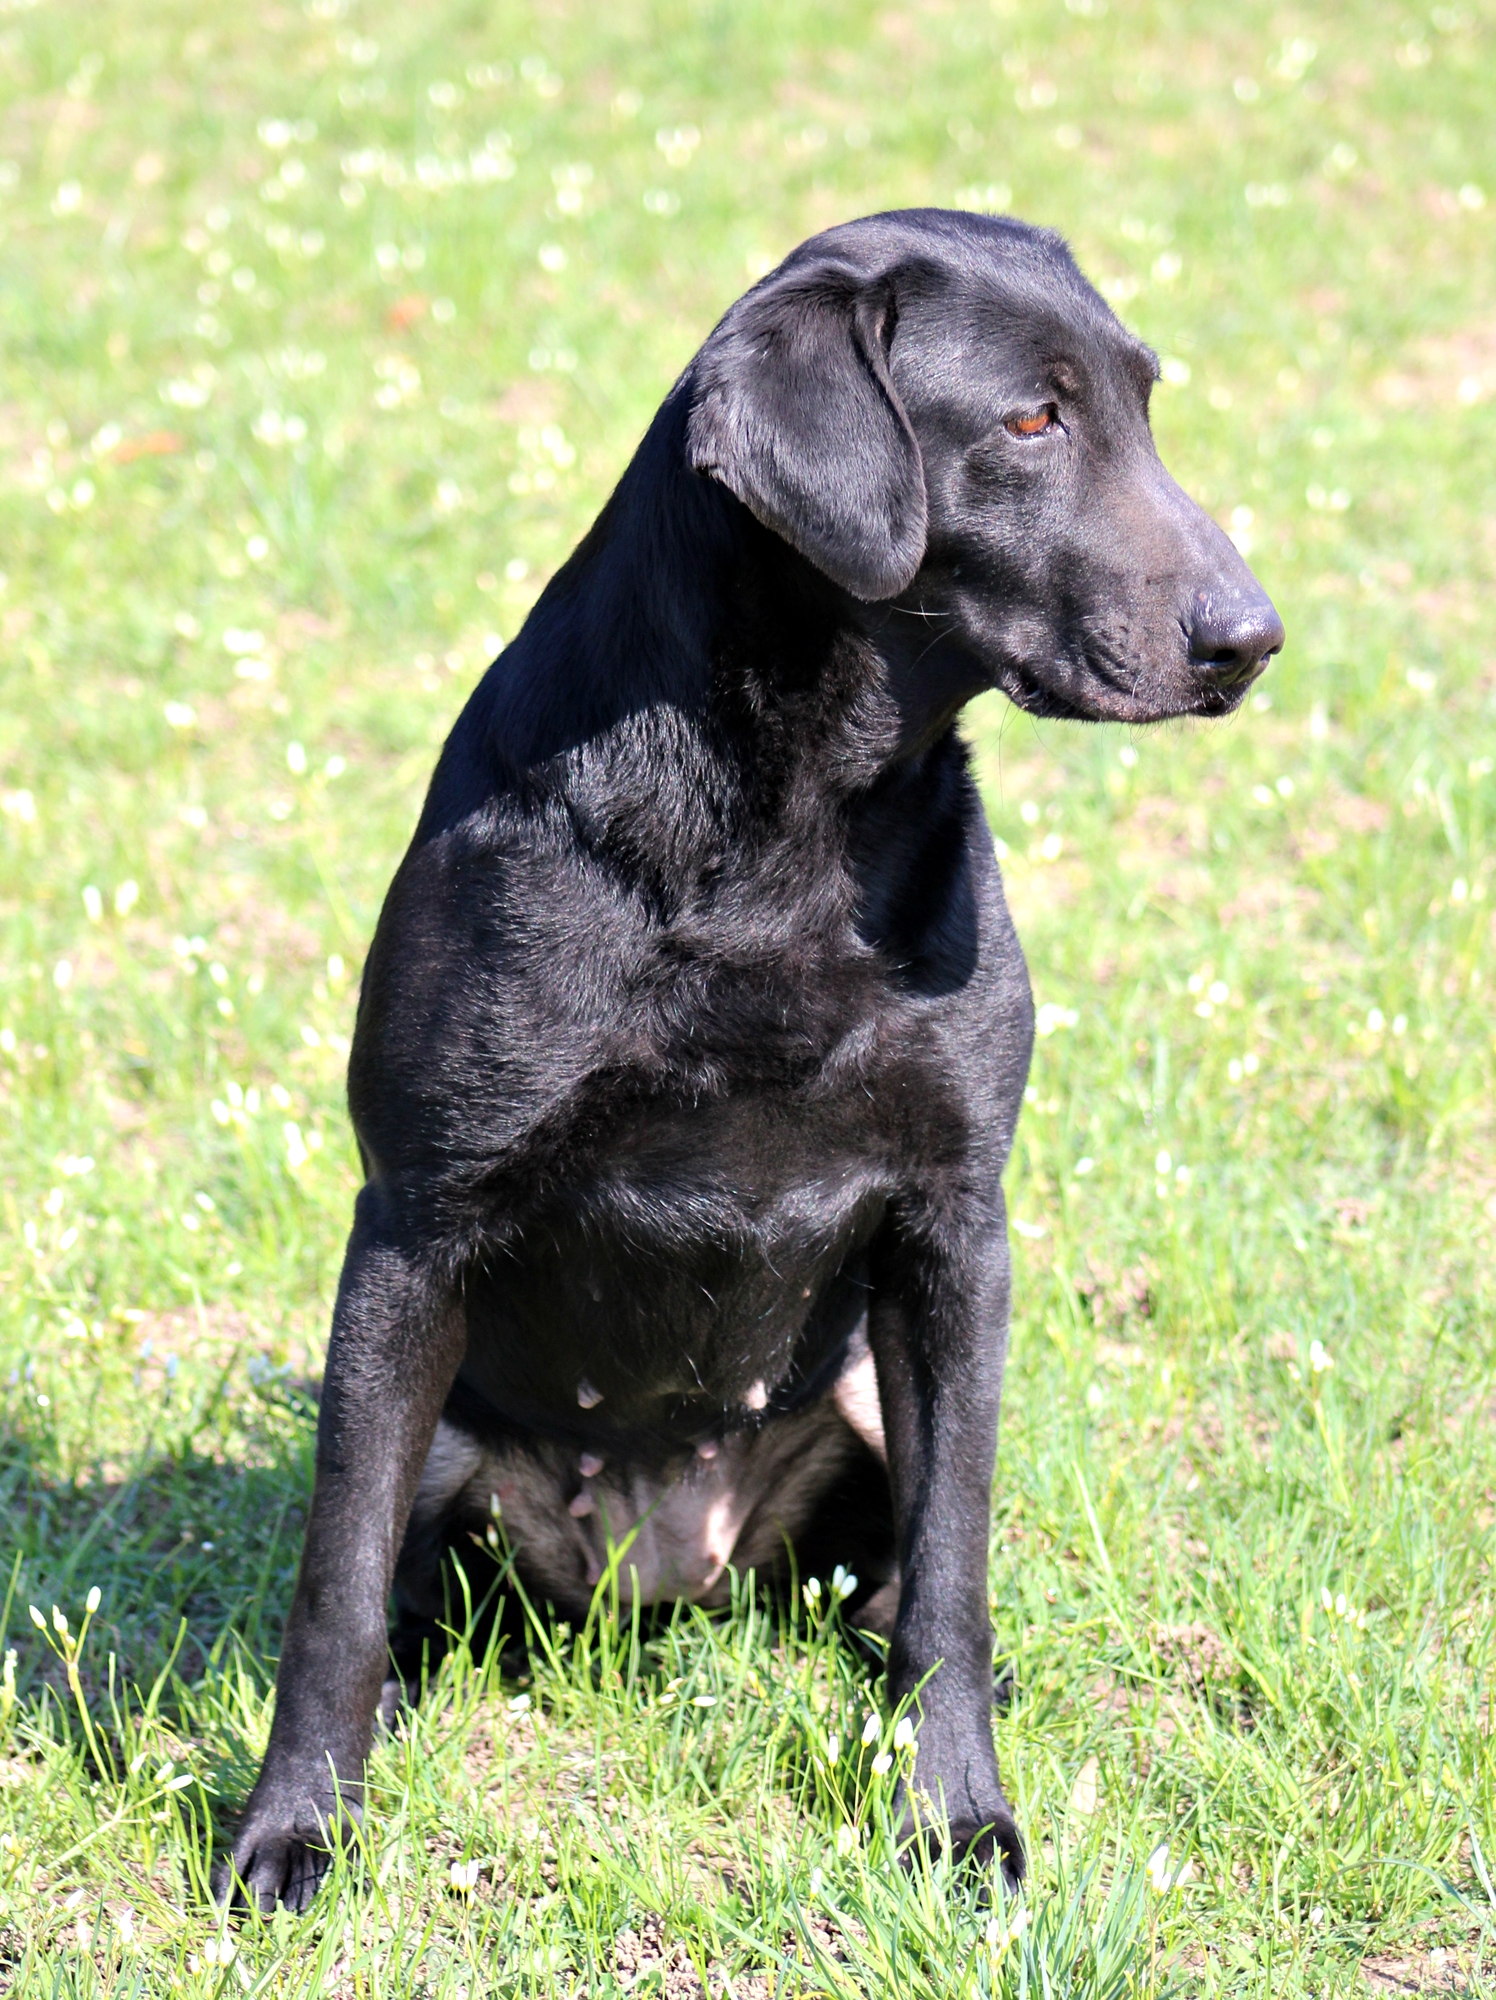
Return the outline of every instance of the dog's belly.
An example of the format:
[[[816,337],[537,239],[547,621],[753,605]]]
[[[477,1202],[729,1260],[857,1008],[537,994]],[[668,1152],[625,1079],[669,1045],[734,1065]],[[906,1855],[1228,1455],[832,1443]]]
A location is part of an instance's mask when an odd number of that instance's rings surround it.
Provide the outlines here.
[[[865,1448],[885,1457],[872,1357],[860,1341],[831,1391],[804,1408],[726,1437],[705,1457],[699,1451],[663,1464],[580,1453],[557,1443],[518,1437],[486,1442],[444,1418],[431,1448],[411,1516],[412,1539],[437,1543],[491,1521],[513,1552],[528,1584],[564,1609],[580,1611],[612,1564],[622,1601],[653,1603],[683,1598],[711,1606],[728,1601],[730,1567],[739,1573],[776,1564],[810,1521],[821,1499]]]

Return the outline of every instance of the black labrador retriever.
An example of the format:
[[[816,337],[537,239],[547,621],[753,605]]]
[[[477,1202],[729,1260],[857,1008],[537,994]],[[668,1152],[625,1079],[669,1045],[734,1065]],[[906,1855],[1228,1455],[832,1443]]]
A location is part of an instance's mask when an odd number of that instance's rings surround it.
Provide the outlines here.
[[[280,1664],[273,1732],[220,1890],[303,1907],[360,1792],[391,1651],[386,1604],[395,1586],[397,1662],[437,1629],[448,1551],[473,1552],[496,1511],[530,1595],[578,1615],[612,1560],[624,1598],[723,1600],[727,1569],[856,1565],[855,1622],[887,1633],[890,1699],[919,1690],[917,1788],[958,1847],[1022,1872],[1022,1847],[994,1760],[988,1515],[1010,1292],[1002,1177],[1031,1056],[1031,991],[956,719],[969,697],[994,686],[1031,715],[1134,723],[1230,713],[1284,639],[1279,617],[1226,536],[1168,477],[1148,428],[1155,357],[1114,318],[1055,235],[1003,218],[914,210],[859,220],[811,239],[732,307],[670,393],[602,514],[468,702],[442,753],[414,839],[389,892],[364,973],[348,1089],[364,1170],[327,1353],[311,1517]]]

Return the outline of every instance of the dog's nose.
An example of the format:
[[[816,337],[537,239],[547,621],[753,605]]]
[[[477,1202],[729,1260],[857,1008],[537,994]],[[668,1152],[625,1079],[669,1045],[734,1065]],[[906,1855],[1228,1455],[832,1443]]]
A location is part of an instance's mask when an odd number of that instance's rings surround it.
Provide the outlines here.
[[[1208,670],[1213,681],[1228,687],[1259,675],[1272,655],[1281,649],[1285,636],[1283,624],[1271,600],[1259,589],[1243,590],[1229,587],[1223,590],[1202,590],[1196,594],[1188,627],[1191,662]]]

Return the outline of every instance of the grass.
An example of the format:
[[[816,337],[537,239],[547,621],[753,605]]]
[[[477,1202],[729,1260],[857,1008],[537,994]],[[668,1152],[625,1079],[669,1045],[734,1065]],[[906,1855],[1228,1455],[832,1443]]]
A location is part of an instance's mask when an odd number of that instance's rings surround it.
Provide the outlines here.
[[[0,1985],[25,1995],[691,1995],[1313,1995],[1496,1986],[1496,1765],[1492,1745],[1496,1172],[1492,1020],[1496,683],[1488,614],[1496,559],[1496,14],[1487,0],[1441,9],[971,0],[881,12],[848,4],[472,5],[32,5],[0,3],[0,1116],[0,1450],[6,1667],[0,1691]],[[888,205],[992,202],[1059,228],[1165,362],[1155,424],[1171,467],[1241,538],[1288,621],[1290,648],[1237,722],[1140,734],[1035,725],[984,700],[969,727],[1041,1005],[1041,1037],[1012,1172],[1017,1313],[994,1511],[992,1614],[1019,1693],[998,1724],[1000,1758],[1034,1851],[1026,1930],[935,1865],[893,1870],[862,1717],[881,1712],[824,1595],[791,1627],[761,1612],[540,1631],[528,1686],[459,1650],[432,1700],[376,1757],[366,1838],[309,1917],[221,1927],[204,1876],[254,1772],[309,1481],[314,1381],[356,1175],[340,1089],[360,957],[438,744],[473,680],[597,508],[674,373],[747,279],[821,224]]]

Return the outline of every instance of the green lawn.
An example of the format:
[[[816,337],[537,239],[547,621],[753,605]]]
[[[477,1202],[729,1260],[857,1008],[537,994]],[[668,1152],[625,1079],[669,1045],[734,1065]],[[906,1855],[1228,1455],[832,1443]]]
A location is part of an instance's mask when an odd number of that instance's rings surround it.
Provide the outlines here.
[[[25,1995],[724,1995],[1319,1995],[1496,1986],[1494,979],[1496,975],[1496,8],[1024,1],[494,5],[0,0],[0,1452],[6,1664],[0,1691],[0,1987]],[[994,1509],[992,1615],[1019,1692],[998,1726],[1001,1761],[1033,1848],[1027,1928],[939,1869],[892,1867],[865,1720],[879,1702],[822,1600],[793,1632],[755,1613],[544,1633],[526,1687],[464,1659],[375,1763],[366,1841],[308,1917],[222,1927],[204,1897],[206,1867],[254,1773],[309,1482],[314,1383],[356,1174],[340,1088],[362,951],[442,737],[478,674],[598,507],[672,378],[730,299],[809,231],[856,212],[921,203],[1001,206],[1064,230],[1086,268],[1165,359],[1155,424],[1170,466],[1246,546],[1290,628],[1285,655],[1231,725],[1137,733],[1040,725],[984,700],[969,725],[1042,1013],[1012,1176],[1017,1315]]]

